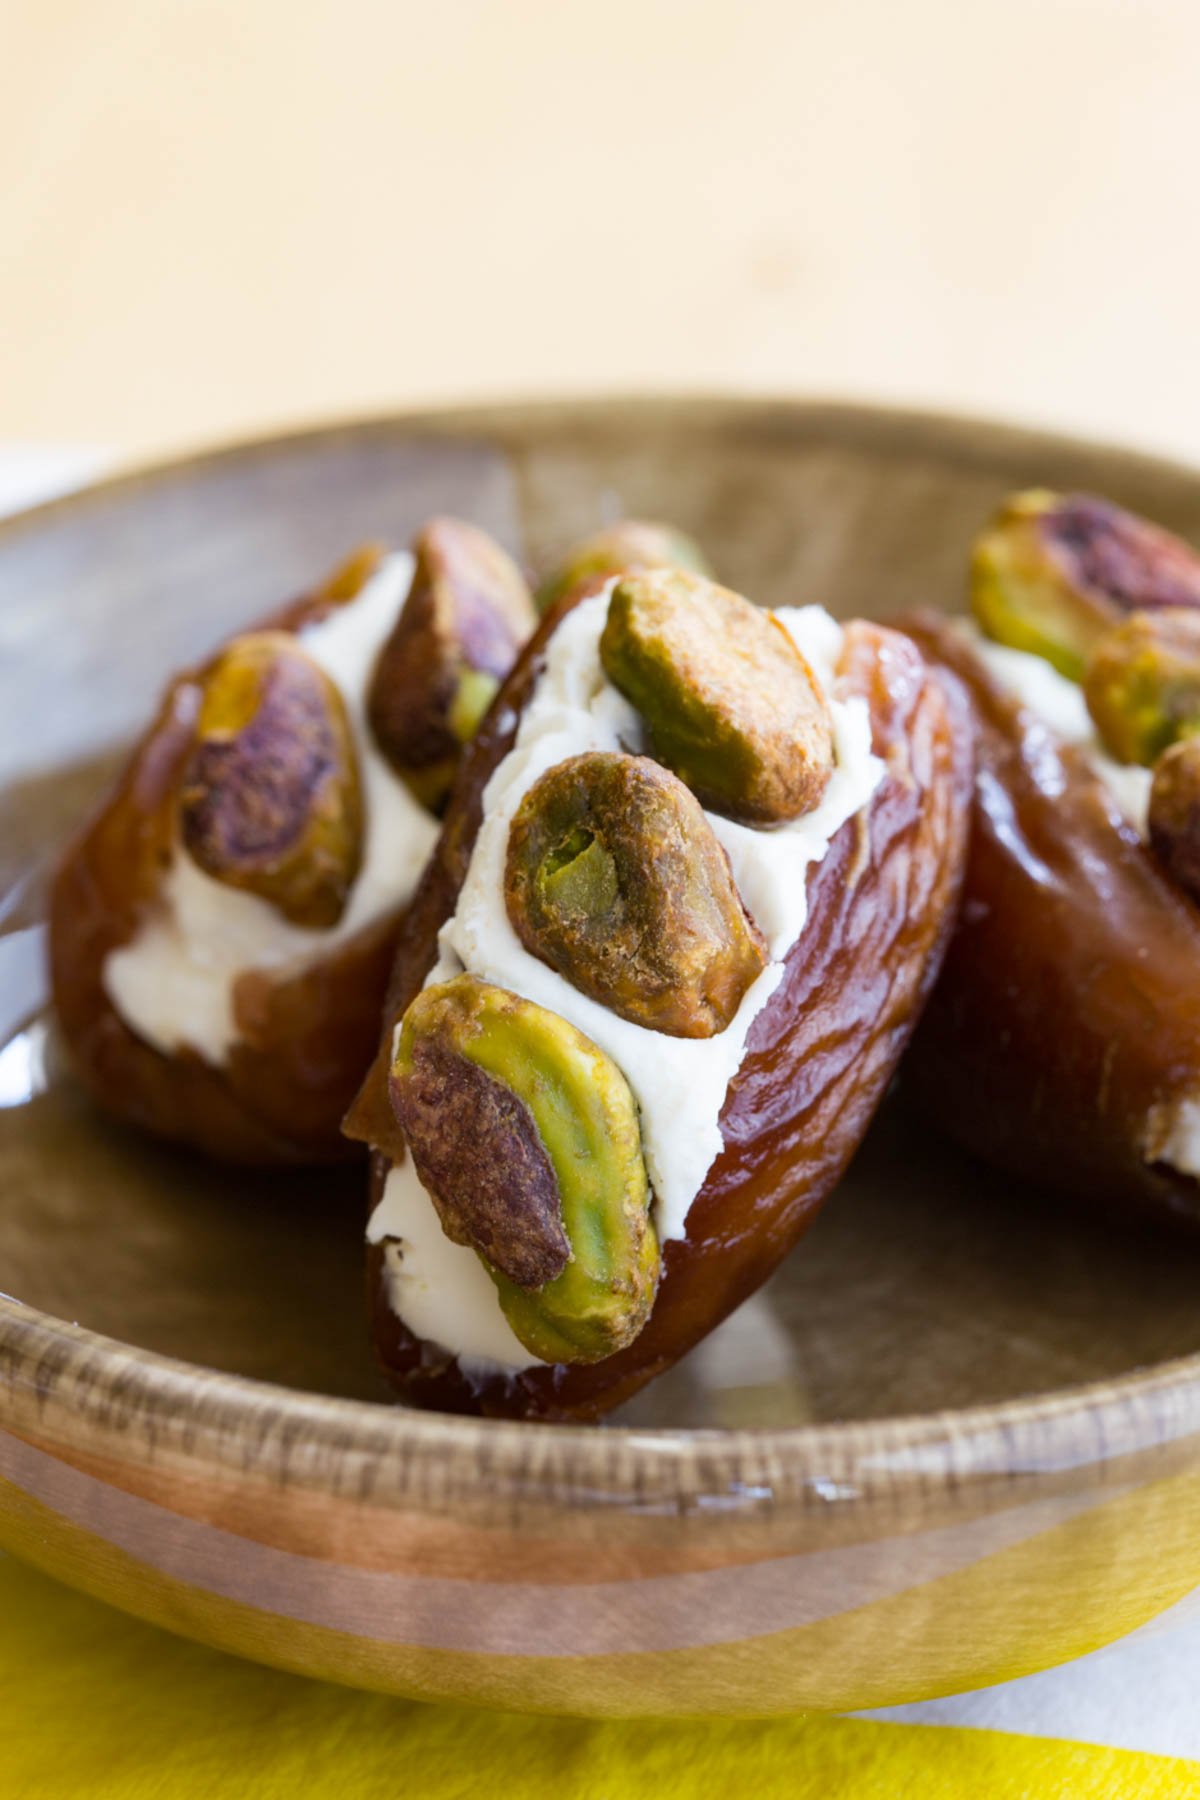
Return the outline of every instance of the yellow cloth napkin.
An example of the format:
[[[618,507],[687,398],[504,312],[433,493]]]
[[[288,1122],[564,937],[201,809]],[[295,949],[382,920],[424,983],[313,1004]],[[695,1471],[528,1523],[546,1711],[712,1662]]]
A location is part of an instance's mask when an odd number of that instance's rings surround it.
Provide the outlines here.
[[[813,1716],[784,1721],[592,1722],[421,1705],[304,1680],[199,1647],[126,1617],[0,1556],[0,1797],[4,1800],[223,1800],[312,1798],[458,1800],[484,1792],[513,1800],[529,1795],[610,1800],[653,1794],[657,1800],[736,1794],[779,1800],[952,1800],[1185,1799],[1200,1794],[1200,1764],[992,1731]]]

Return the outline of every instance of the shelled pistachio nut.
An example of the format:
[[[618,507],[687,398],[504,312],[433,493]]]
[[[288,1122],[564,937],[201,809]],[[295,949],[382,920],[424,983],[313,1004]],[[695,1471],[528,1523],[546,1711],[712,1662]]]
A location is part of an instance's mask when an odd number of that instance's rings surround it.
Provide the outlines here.
[[[1151,847],[1166,871],[1193,900],[1200,902],[1200,736],[1181,741],[1169,748],[1156,764],[1151,790],[1148,822]]]
[[[650,1191],[642,1155],[636,1104],[621,1071],[599,1048],[559,1016],[500,987],[464,975],[421,991],[404,1015],[389,1078],[390,1098],[420,1177],[432,1199],[448,1237],[477,1251],[495,1282],[503,1311],[521,1343],[544,1362],[581,1363],[601,1360],[637,1337],[653,1305],[659,1274],[659,1248],[649,1216]]]
[[[436,810],[450,787],[462,747],[472,737],[536,619],[530,592],[517,566],[499,544],[478,528],[454,518],[435,518],[414,539],[415,568],[410,591],[395,626],[378,657],[368,693],[368,721],[382,753],[423,804]]]
[[[612,593],[600,646],[602,664],[611,681],[642,714],[653,754],[675,772],[708,808],[752,825],[782,824],[815,808],[824,792],[834,765],[831,716],[812,670],[782,626],[745,598],[700,576],[672,568],[621,577]]]
[[[636,1024],[678,1037],[708,1037],[726,1028],[767,959],[764,942],[741,902],[726,855],[696,798],[677,777],[647,757],[594,751],[570,758],[543,774],[524,795],[509,829],[504,894],[510,921],[525,947],[581,991]]]
[[[334,683],[291,633],[269,631],[236,637],[220,654],[205,677],[195,739],[180,785],[180,828],[183,845],[198,866],[218,882],[259,895],[294,924],[315,929],[332,927],[341,916],[360,865],[363,841],[363,808],[358,763],[343,701]]]
[[[1200,608],[1135,614],[1098,642],[1085,669],[1083,685],[1088,708],[1106,749],[1121,762],[1152,766],[1164,750],[1180,739],[1200,731]]]
[[[971,603],[976,619],[989,637],[1010,647],[1040,655],[1070,679],[1079,681],[1097,641],[1132,611],[1200,605],[1200,555],[1180,539],[1099,497],[1032,490],[1012,495],[974,545],[971,569]]]
[[[626,518],[574,545],[556,571],[541,585],[537,597],[538,609],[544,613],[566,595],[588,586],[598,587],[616,575],[660,567],[677,567],[708,576],[711,572],[701,548],[689,535],[667,524]]]
[[[310,597],[316,605],[341,606],[356,598],[379,569],[387,554],[386,546],[380,541],[367,541],[358,546],[343,559],[320,584]]]

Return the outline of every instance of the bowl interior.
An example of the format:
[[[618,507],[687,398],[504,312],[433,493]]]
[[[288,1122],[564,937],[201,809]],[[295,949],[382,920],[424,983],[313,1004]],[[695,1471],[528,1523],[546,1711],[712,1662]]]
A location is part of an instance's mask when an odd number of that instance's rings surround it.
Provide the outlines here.
[[[1095,487],[1200,536],[1200,479],[1124,454],[991,427],[862,410],[727,402],[639,402],[519,408],[374,423],[251,446],[117,482],[15,521],[0,532],[0,1045],[0,1291],[56,1316],[188,1361],[333,1395],[384,1398],[365,1347],[360,1245],[364,1201],[354,1174],[255,1176],[213,1170],[103,1121],[71,1082],[44,1011],[42,910],[45,870],[62,836],[99,790],[167,672],[302,586],[360,537],[403,539],[432,511],[456,511],[493,530],[529,561],[541,565],[574,536],[621,512],[669,518],[699,535],[726,579],[767,603],[818,601],[840,615],[887,615],[915,603],[957,606],[968,540],[1001,493],[1018,484]],[[905,1105],[902,1079],[826,1215],[765,1290],[622,1415],[631,1424],[778,1425],[912,1413],[1030,1395],[1200,1350],[1195,1253],[1071,1216],[950,1151]]]

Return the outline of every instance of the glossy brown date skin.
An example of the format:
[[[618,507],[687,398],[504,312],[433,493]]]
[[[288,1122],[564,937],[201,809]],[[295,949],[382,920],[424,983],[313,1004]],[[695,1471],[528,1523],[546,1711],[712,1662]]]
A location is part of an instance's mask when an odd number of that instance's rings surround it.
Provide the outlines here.
[[[106,1110],[155,1134],[193,1147],[222,1160],[261,1165],[335,1162],[356,1154],[338,1127],[377,1040],[379,997],[386,985],[400,922],[400,909],[366,927],[304,971],[287,979],[253,972],[242,975],[234,996],[241,1037],[224,1069],[214,1067],[192,1052],[166,1056],[136,1035],[116,1012],[103,986],[102,971],[108,953],[131,940],[156,901],[172,843],[174,805],[192,737],[205,667],[179,675],[108,799],[68,847],[56,873],[50,903],[50,970],[55,1010],[77,1073]],[[360,567],[266,620],[264,628],[298,631],[353,595],[383,554],[374,548],[362,553]]]
[[[662,1283],[649,1321],[633,1344],[601,1363],[537,1368],[474,1386],[447,1354],[414,1338],[389,1308],[384,1288],[382,1249],[371,1250],[368,1281],[376,1353],[390,1379],[412,1403],[449,1410],[531,1418],[595,1419],[618,1405],[680,1358],[765,1280],[807,1228],[843,1172],[885,1090],[939,965],[962,876],[972,757],[963,706],[952,686],[933,673],[906,639],[869,623],[847,627],[844,669],[848,690],[867,695],[876,747],[888,770],[866,813],[844,825],[808,882],[809,923],[787,960],[786,975],[751,1029],[746,1058],[729,1088],[720,1121],[724,1145],[690,1211],[686,1238],[664,1244]],[[480,820],[482,787],[507,750],[541,664],[541,649],[562,607],[544,620],[462,766],[441,838],[406,921],[385,1021],[384,1043],[432,964],[438,927],[454,908]],[[403,1152],[383,1087],[386,1059],[379,1058],[347,1125],[375,1147],[372,1182],[377,1197],[390,1160]]]
[[[998,686],[972,651],[937,614],[901,622],[929,657],[953,671],[968,693],[977,733],[977,769],[970,850],[960,918],[941,975],[905,1064],[905,1080],[926,1100],[933,1119],[978,1156],[1091,1209],[1200,1228],[1200,1182],[1170,1170],[1159,1159],[1171,1105],[1189,1094],[1200,1099],[1200,912],[1168,878],[1123,817],[1080,751],[1063,746]]]

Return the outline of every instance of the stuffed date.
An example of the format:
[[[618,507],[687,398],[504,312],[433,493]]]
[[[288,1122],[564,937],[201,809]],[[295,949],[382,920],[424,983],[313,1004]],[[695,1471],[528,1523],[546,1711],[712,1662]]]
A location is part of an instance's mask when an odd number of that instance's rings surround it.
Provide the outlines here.
[[[968,696],[978,745],[972,831],[960,921],[906,1065],[906,1077],[944,1128],[984,1158],[1081,1206],[1193,1228],[1200,1226],[1200,736],[1200,557],[1181,541],[1099,499],[1041,494],[1012,500],[985,534],[974,558],[973,621],[926,614],[902,623],[928,657],[954,672]],[[1040,562],[1026,535],[1034,509],[1044,535]],[[1005,569],[1004,604],[997,603],[996,567]],[[1002,547],[1006,531],[1022,537],[1017,549]],[[1063,560],[1061,544],[1074,544],[1075,563]]]
[[[379,1053],[346,1125],[373,1148],[369,1283],[377,1354],[394,1385],[413,1403],[503,1416],[596,1419],[676,1361],[761,1283],[796,1242],[840,1177],[889,1081],[939,964],[958,892],[970,790],[971,745],[958,695],[902,636],[862,621],[842,626],[814,607],[762,613],[691,570],[674,570],[644,588],[640,572],[571,589],[546,616],[465,757],[436,848],[402,933]],[[764,708],[746,670],[772,670],[776,690]],[[704,758],[705,730],[732,748],[717,765]]]
[[[418,533],[409,556],[367,545],[311,594],[224,645],[207,663],[175,678],[115,788],[67,850],[53,880],[49,961],[57,1016],[75,1067],[100,1103],[127,1121],[220,1158],[259,1164],[334,1161],[351,1153],[339,1124],[372,1055],[400,918],[438,833],[438,816],[455,761],[536,620],[531,597],[516,566],[492,539],[463,521],[440,517]]]

